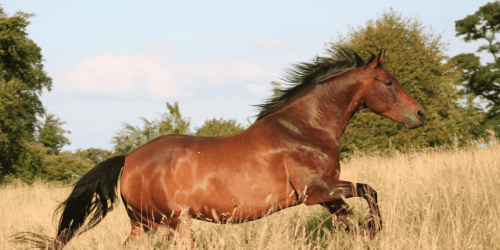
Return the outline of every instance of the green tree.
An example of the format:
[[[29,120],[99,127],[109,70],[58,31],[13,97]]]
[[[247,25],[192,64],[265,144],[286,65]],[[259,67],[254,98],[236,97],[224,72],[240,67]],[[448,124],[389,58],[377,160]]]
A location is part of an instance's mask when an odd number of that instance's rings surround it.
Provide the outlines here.
[[[457,69],[461,72],[460,76],[461,80],[464,84],[464,92],[471,93],[484,98],[487,102],[486,110],[482,110],[486,114],[486,118],[481,124],[483,130],[489,128],[494,130],[498,136],[500,133],[500,58],[498,58],[500,51],[500,43],[496,37],[498,32],[500,32],[500,2],[488,3],[480,8],[475,13],[455,22],[456,36],[461,37],[467,42],[482,40],[486,40],[487,44],[480,46],[477,52],[487,52],[493,56],[494,61],[486,63],[486,65],[482,65],[480,61],[480,57],[471,53],[456,55],[451,61]]]
[[[204,124],[200,128],[195,128],[196,131],[195,136],[208,136],[210,137],[215,136],[222,136],[235,134],[244,131],[245,127],[242,125],[237,123],[236,119],[228,120],[223,120],[222,118],[218,119],[215,118],[210,120],[206,120]]]
[[[124,128],[118,132],[114,138],[113,136],[112,142],[114,145],[114,153],[117,155],[126,154],[159,136],[169,134],[189,134],[190,121],[186,119],[182,118],[177,101],[173,106],[167,102],[167,106],[169,113],[163,113],[160,120],[149,121],[145,118],[141,118],[144,123],[144,128],[136,127],[126,123],[123,124]]]
[[[352,118],[345,131],[340,143],[342,151],[371,149],[375,148],[384,149],[392,147],[400,148],[408,145],[421,146],[434,146],[452,143],[455,137],[462,143],[466,143],[477,134],[477,123],[482,119],[472,102],[474,95],[463,95],[457,89],[457,73],[447,64],[442,63],[446,58],[443,53],[445,46],[440,40],[440,36],[425,28],[418,18],[408,18],[397,12],[392,10],[382,13],[377,20],[369,20],[364,27],[352,28],[346,37],[341,37],[330,45],[344,47],[349,47],[361,53],[368,51],[377,52],[384,47],[388,53],[384,67],[401,83],[405,90],[423,106],[427,115],[426,124],[417,130],[407,130],[403,125],[365,110],[360,111]],[[464,102],[460,106],[459,101]]]
[[[33,140],[37,115],[41,115],[45,112],[39,98],[44,88],[51,90],[52,80],[43,69],[41,49],[29,38],[26,29],[30,23],[28,19],[34,15],[18,12],[10,17],[0,6],[0,179],[4,176],[15,176],[18,171],[24,172],[19,169],[21,160],[27,159],[27,153],[33,151],[33,144],[27,143]]]
[[[85,160],[94,165],[96,165],[113,156],[113,152],[111,151],[98,148],[90,148],[86,149],[77,149],[74,154],[79,158],[77,159]]]
[[[62,121],[59,118],[52,114],[44,113],[44,122],[37,125],[37,131],[35,134],[35,138],[37,142],[42,143],[45,147],[49,148],[48,154],[59,154],[60,150],[66,145],[70,145],[71,143],[69,139],[63,135],[66,133],[70,133],[72,132],[63,129],[62,126],[67,123]]]
[[[48,152],[52,149],[45,146],[42,143],[34,142],[29,143],[24,141],[25,145],[23,145],[24,149],[19,158],[18,162],[12,166],[13,171],[3,176],[3,182],[9,182],[18,179],[29,184],[33,183],[36,179],[40,179],[48,181],[69,181],[77,179],[95,165],[87,160],[79,159],[76,155],[68,152],[61,152],[58,154],[52,154]]]
[[[81,159],[76,155],[69,152],[61,152],[58,154],[46,154],[43,159],[42,169],[41,173],[36,176],[41,179],[49,181],[61,181],[66,182],[78,179],[95,165],[87,160]]]
[[[36,178],[41,176],[43,172],[44,159],[46,158],[48,148],[45,148],[42,143],[37,143],[35,142],[29,143],[25,140],[22,140],[22,146],[23,150],[21,151],[15,164],[10,167],[9,172],[3,174],[2,178],[2,182],[10,182],[16,179],[20,179],[20,180],[30,184],[33,183]]]

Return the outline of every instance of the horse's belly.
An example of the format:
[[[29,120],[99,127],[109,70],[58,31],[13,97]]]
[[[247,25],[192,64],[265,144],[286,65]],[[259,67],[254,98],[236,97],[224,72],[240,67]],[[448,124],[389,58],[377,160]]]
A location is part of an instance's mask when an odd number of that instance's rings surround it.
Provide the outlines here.
[[[292,188],[288,186],[285,181],[281,182],[268,175],[262,175],[256,174],[252,176],[247,173],[241,174],[241,172],[227,172],[223,175],[217,174],[207,174],[205,178],[198,180],[193,187],[192,192],[181,199],[193,214],[198,214],[203,218],[217,219],[217,216],[223,216],[227,219],[231,217],[233,221],[253,220],[259,218],[268,213],[283,207],[290,206],[296,203],[295,196],[287,196],[287,193],[292,193]]]

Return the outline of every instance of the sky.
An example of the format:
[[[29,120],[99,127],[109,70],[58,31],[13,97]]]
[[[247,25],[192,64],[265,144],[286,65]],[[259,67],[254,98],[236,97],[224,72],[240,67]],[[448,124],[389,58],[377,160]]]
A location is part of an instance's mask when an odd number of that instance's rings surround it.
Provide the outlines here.
[[[347,34],[350,27],[364,26],[368,20],[375,19],[392,8],[406,16],[418,17],[423,24],[442,36],[442,41],[448,43],[446,54],[452,56],[462,53],[474,53],[482,42],[466,43],[455,35],[454,22],[474,13],[488,1],[466,1],[334,1],[217,1],[73,1],[5,0],[1,3],[4,11],[12,15],[18,11],[35,14],[28,29],[29,37],[42,49],[45,70],[53,80],[52,90],[43,92],[41,99],[45,108],[65,122],[64,129],[71,131],[67,136],[72,143],[62,150],[94,148],[112,149],[111,139],[126,123],[143,127],[141,117],[151,120],[160,118],[160,114],[167,112],[166,103],[178,102],[182,116],[191,119],[191,131],[203,125],[205,120],[215,118],[234,119],[247,126],[249,117],[253,121],[257,111],[252,105],[260,104],[271,95],[271,81],[278,81],[284,69],[297,62],[307,61],[324,52],[325,44]]]

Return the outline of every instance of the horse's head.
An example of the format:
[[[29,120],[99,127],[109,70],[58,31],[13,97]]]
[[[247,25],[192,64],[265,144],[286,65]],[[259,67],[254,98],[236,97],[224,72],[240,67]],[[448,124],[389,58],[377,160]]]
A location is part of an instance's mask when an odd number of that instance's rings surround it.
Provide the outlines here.
[[[426,117],[426,115],[421,105],[405,91],[398,81],[385,69],[383,67],[385,60],[385,51],[383,48],[380,52],[364,69],[366,77],[362,86],[363,90],[363,96],[364,106],[374,113],[382,115],[398,122],[403,123],[410,129],[417,128],[423,125]]]

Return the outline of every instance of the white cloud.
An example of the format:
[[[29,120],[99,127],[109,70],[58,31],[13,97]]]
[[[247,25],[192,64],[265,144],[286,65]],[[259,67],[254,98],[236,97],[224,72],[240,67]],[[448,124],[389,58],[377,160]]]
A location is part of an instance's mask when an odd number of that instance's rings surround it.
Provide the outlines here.
[[[136,91],[143,91],[147,89],[152,98],[156,98],[169,97],[175,95],[182,95],[183,92],[178,82],[171,75],[172,67],[165,67],[159,63],[154,61],[150,56],[142,54],[134,55],[130,55],[114,56],[114,52],[109,52],[99,56],[85,60],[74,68],[69,67],[65,67],[59,75],[57,80],[61,82],[65,88],[74,88],[80,91],[96,94],[112,94],[117,95],[129,93]]]
[[[268,37],[263,37],[265,38],[254,39],[254,43],[258,45],[267,49],[281,49],[294,47],[298,46],[298,43],[294,41],[281,41],[277,39]]]
[[[118,96],[141,96],[155,99],[176,98],[188,95],[197,87],[231,87],[239,84],[243,88],[249,83],[262,82],[267,84],[275,76],[274,72],[264,70],[257,64],[240,60],[221,58],[210,58],[186,63],[182,63],[169,53],[173,47],[152,43],[146,43],[142,46],[149,53],[140,53],[132,55],[124,55],[116,56],[113,51],[88,59],[73,67],[66,66],[54,79],[63,89],[95,94],[110,94]],[[255,86],[247,88],[253,93],[264,93]]]

